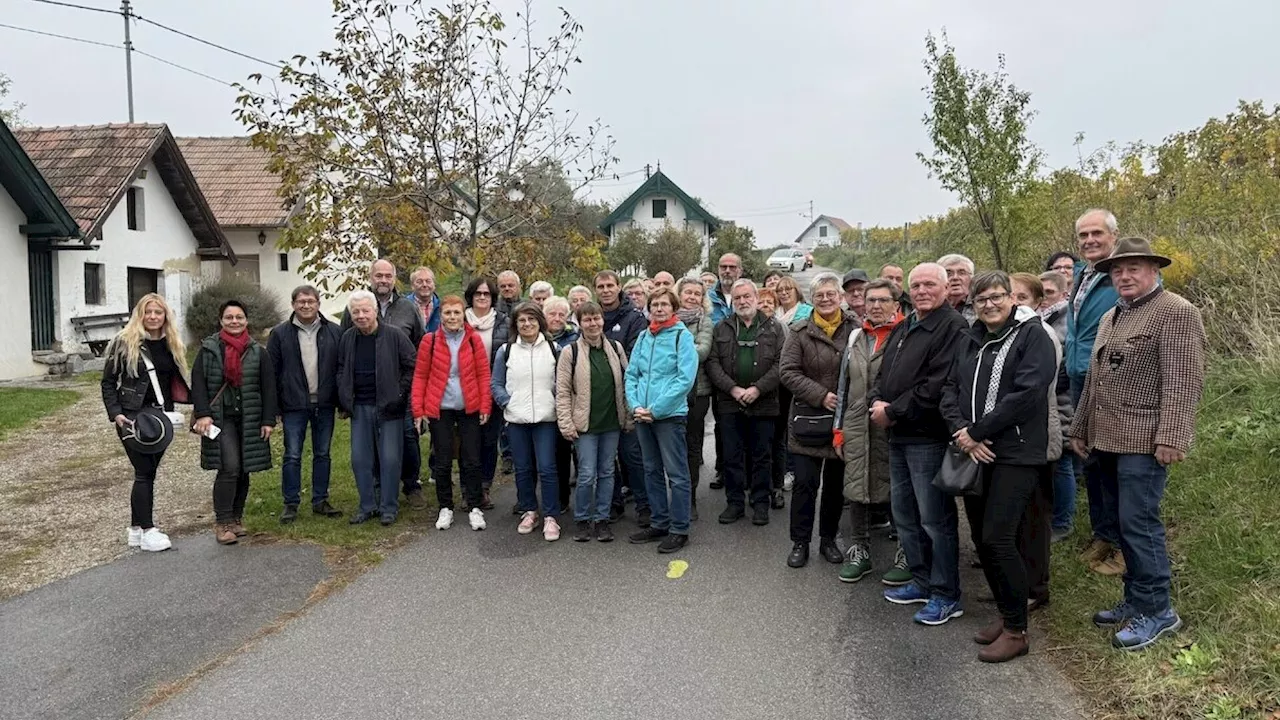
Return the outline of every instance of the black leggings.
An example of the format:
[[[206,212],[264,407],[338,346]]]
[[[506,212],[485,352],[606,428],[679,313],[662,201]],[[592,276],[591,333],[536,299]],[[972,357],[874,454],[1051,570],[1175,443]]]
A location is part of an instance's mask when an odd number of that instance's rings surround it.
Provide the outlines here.
[[[243,433],[243,417],[225,417],[220,426],[221,432],[218,437],[220,467],[215,477],[212,495],[216,524],[230,524],[242,520],[250,482],[249,473],[242,471],[243,463],[242,447]]]
[[[158,466],[163,457],[163,453],[147,454],[136,452],[126,447],[125,451],[134,469],[134,480],[131,492],[131,525],[140,527],[145,530],[153,527],[154,483],[157,473]]]
[[[1020,632],[1027,628],[1027,602],[1029,594],[1029,578],[1028,565],[1019,549],[1019,530],[1036,493],[1043,471],[1042,467],[995,464],[983,465],[985,486],[983,496],[965,496],[966,512],[974,535],[978,540],[978,551],[983,570],[1007,629]]]

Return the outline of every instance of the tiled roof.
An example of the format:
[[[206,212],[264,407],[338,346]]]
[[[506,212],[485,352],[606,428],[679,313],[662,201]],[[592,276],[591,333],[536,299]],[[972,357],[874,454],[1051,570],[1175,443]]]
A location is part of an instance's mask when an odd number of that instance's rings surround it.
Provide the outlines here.
[[[122,124],[118,125],[59,127],[27,127],[14,129],[14,134],[28,155],[87,236],[94,233],[98,225],[134,178],[138,170],[152,155],[166,133],[165,125],[147,124]]]
[[[289,208],[278,194],[280,183],[279,177],[267,169],[269,157],[265,151],[251,146],[248,139],[243,137],[190,137],[177,139],[178,144],[213,211],[220,225],[224,227],[264,226],[271,227],[284,226],[290,214]]]
[[[853,230],[855,228],[843,219],[832,216],[823,215],[827,220],[841,232]]]
[[[819,215],[797,236],[793,243],[799,243],[809,231],[820,223],[826,222],[835,227],[839,233],[854,230],[853,226],[843,219],[827,215]]]

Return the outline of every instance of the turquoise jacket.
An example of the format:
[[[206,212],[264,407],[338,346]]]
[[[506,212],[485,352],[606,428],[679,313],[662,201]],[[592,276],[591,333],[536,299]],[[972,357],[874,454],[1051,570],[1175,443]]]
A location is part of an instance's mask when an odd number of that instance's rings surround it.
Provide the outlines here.
[[[1094,343],[1102,316],[1115,305],[1119,297],[1109,276],[1104,274],[1096,283],[1084,300],[1078,316],[1074,312],[1075,299],[1080,288],[1080,280],[1087,263],[1082,260],[1075,265],[1073,287],[1067,306],[1067,334],[1064,355],[1065,368],[1068,376],[1082,383],[1088,371]]]
[[[647,408],[656,420],[687,416],[688,412],[687,398],[694,386],[699,366],[699,362],[694,338],[682,323],[677,321],[674,326],[661,330],[656,336],[647,328],[639,336],[630,356],[625,378],[625,391],[628,404],[631,408]]]

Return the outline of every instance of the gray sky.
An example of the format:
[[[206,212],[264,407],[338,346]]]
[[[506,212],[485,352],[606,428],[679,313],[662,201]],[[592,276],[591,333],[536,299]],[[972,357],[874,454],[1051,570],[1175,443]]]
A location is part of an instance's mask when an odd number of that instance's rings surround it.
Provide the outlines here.
[[[1280,102],[1275,80],[1280,54],[1273,32],[1280,26],[1280,3],[1269,0],[1083,0],[1070,4],[1005,0],[900,0],[893,2],[744,0],[730,4],[697,0],[560,0],[585,26],[581,65],[574,69],[565,106],[604,121],[617,139],[618,173],[656,163],[687,192],[706,200],[712,212],[755,228],[761,246],[790,241],[805,228],[810,199],[815,211],[866,224],[895,224],[945,210],[954,201],[931,180],[913,153],[929,148],[923,125],[923,36],[945,26],[963,64],[990,69],[1003,52],[1013,81],[1034,94],[1032,136],[1056,167],[1074,162],[1073,137],[1084,131],[1088,149],[1108,141],[1157,140],[1231,111],[1239,98]],[[0,71],[13,78],[13,99],[26,103],[25,120],[38,125],[125,122],[123,52],[0,29]],[[268,60],[315,52],[331,43],[330,4],[322,0],[134,0],[137,14]],[[135,57],[135,93],[138,121],[167,122],[178,135],[225,135],[243,132],[231,115],[233,90],[143,57]],[[0,0],[0,22],[113,43],[121,42],[122,20],[116,16],[53,7],[26,0]],[[266,68],[141,23],[132,34],[136,48],[229,81]],[[593,195],[620,200],[635,187],[610,181],[595,186]],[[115,0],[75,0],[83,4],[113,9]]]

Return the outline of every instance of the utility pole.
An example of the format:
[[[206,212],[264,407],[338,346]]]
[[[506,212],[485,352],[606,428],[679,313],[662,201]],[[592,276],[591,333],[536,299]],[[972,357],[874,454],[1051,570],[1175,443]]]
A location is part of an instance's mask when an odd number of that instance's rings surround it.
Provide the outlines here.
[[[650,177],[651,173],[651,165],[646,163],[645,168],[645,178],[647,181]]]
[[[809,209],[808,218],[812,224],[814,218],[814,203],[811,199],[809,202]]]
[[[132,45],[130,35],[130,21],[132,17],[130,5],[130,0],[122,0],[121,10],[124,20],[124,44],[126,64],[126,75],[128,110],[128,119],[131,124],[135,121],[133,89],[132,62]]]

